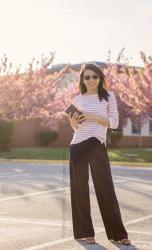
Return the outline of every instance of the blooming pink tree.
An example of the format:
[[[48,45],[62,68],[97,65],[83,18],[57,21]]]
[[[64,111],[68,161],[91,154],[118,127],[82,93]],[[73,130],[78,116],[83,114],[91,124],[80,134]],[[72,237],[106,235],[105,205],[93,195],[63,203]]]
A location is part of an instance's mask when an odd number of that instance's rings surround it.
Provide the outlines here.
[[[151,117],[152,117],[152,104],[151,100],[152,88],[152,63],[146,59],[145,53],[141,52],[141,56],[143,60],[144,64],[144,68],[139,68],[131,67],[124,65],[118,65],[116,64],[112,65],[108,65],[107,74],[110,72],[111,89],[114,89],[119,96],[120,100],[125,104],[129,111],[129,117],[136,122],[141,122],[142,124]]]
[[[152,104],[151,100],[152,92],[152,63],[150,58],[148,59],[142,51],[141,53],[141,57],[145,66],[142,68],[129,67],[128,65],[124,64],[111,64],[109,63],[107,68],[105,71],[106,76],[109,78],[110,83],[110,88],[116,93],[118,104],[120,117],[120,121],[122,125],[126,125],[127,120],[129,117],[136,127],[140,124],[142,125],[148,120],[152,117]],[[141,134],[140,137],[140,147],[142,142]]]
[[[29,68],[23,73],[19,73],[19,67],[15,73],[10,73],[10,69],[7,64],[7,57],[5,57],[5,63],[4,61],[0,68],[2,76],[0,78],[0,86],[1,90],[0,95],[0,108],[1,120],[17,120],[33,118],[41,118],[43,127],[44,126],[53,128],[57,128],[58,123],[56,118],[56,114],[60,111],[64,101],[61,102],[61,95],[62,91],[59,85],[60,80],[67,69],[67,67],[65,67],[57,73],[52,74],[48,74],[48,66],[53,62],[53,57],[49,58],[42,58],[40,67],[34,68],[33,62],[29,64]]]
[[[42,121],[42,125],[48,128],[57,129],[60,122],[66,126],[69,123],[63,111],[71,102],[74,97],[79,93],[78,82],[78,78],[79,74],[74,71],[67,66],[62,68],[59,72],[48,74],[48,69],[53,61],[53,56],[51,53],[51,57],[47,58],[42,57],[40,62],[36,62],[36,66],[34,65],[35,59],[30,63],[28,68],[23,74],[18,67],[15,73],[11,71],[12,67],[12,64],[8,62],[6,55],[1,63],[0,68],[0,114],[2,120],[16,120],[34,118],[40,118]],[[144,63],[144,68],[140,69],[130,67],[126,64],[115,64],[108,62],[107,67],[104,71],[106,78],[109,83],[109,88],[115,93],[117,100],[119,112],[120,122],[122,126],[126,125],[128,117],[136,124],[140,123],[143,124],[150,117],[152,117],[152,105],[151,101],[152,89],[152,65],[151,60],[146,58],[145,54],[141,51],[141,56]],[[63,87],[60,82],[67,71],[73,73],[73,81],[67,86]]]

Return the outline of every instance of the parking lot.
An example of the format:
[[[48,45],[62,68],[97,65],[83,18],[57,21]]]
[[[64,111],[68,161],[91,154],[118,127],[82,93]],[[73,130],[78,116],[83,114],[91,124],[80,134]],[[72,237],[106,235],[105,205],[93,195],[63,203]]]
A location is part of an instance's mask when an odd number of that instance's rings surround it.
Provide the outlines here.
[[[114,184],[121,211],[123,221],[133,245],[129,246],[123,246],[118,243],[113,243],[108,241],[103,224],[96,198],[91,175],[89,183],[90,188],[91,213],[95,232],[96,244],[90,245],[84,242],[80,243],[73,239],[72,222],[70,197],[69,176],[69,167],[65,164],[56,164],[1,162],[0,165],[0,250],[19,250],[54,249],[59,250],[72,249],[99,249],[103,250],[126,249],[134,249],[147,250],[152,249],[152,231],[150,226],[152,225],[152,206],[151,202],[152,176],[152,169],[147,167],[137,167],[111,166]]]

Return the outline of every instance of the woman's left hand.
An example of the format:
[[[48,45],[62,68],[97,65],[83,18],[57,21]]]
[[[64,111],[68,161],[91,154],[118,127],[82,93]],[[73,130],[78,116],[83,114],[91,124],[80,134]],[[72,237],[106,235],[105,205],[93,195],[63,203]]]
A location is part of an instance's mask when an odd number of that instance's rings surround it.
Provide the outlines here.
[[[83,115],[85,116],[86,120],[84,121],[90,121],[95,122],[105,127],[110,127],[110,124],[108,119],[106,118],[101,117],[96,115],[91,114],[83,111]]]
[[[97,122],[98,116],[88,113],[83,111],[84,116],[86,117],[86,121],[92,121]]]

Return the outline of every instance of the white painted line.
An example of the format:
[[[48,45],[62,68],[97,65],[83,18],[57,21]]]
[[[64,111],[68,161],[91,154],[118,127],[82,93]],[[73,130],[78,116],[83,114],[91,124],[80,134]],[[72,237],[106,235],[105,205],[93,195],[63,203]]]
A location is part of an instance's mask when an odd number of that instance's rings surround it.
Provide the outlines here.
[[[43,248],[48,247],[60,244],[64,242],[68,242],[69,241],[74,240],[74,237],[69,237],[62,239],[50,242],[49,242],[42,244],[31,247],[25,248],[21,250],[34,250],[45,249]],[[152,218],[152,215],[148,215],[148,216],[141,217],[136,219],[134,219],[123,224],[126,225],[133,224],[138,222],[141,221],[151,218]],[[105,231],[105,228],[102,228],[100,229],[95,232],[96,234]]]
[[[93,191],[92,189],[93,193],[95,192],[94,188],[94,184],[92,180],[90,180],[89,183],[89,187],[92,188],[93,188]],[[113,181],[115,185],[115,183],[122,183],[128,181],[126,180],[115,180]]]
[[[19,177],[27,176],[31,176],[33,174],[12,174],[8,175],[9,174],[5,175],[0,175],[0,178],[6,178]]]
[[[140,222],[145,220],[148,219],[152,218],[152,214],[147,216],[146,216],[135,219],[128,221],[130,222],[123,223],[126,225],[128,225]]]
[[[11,200],[19,199],[23,197],[33,196],[40,195],[47,193],[51,193],[65,190],[67,189],[67,190],[69,189],[70,191],[70,187],[65,187],[67,188],[62,188],[51,190],[42,191],[40,192],[30,193],[22,195],[18,195],[5,198],[0,199],[0,202]],[[124,179],[122,180],[114,180],[114,183],[125,182],[127,178],[125,177],[119,177]],[[94,187],[92,180],[90,181],[91,185],[93,185]],[[28,175],[32,175],[30,174],[25,174]],[[132,178],[130,179],[135,179],[133,178]],[[15,174],[14,176],[16,176]]]
[[[42,244],[27,248],[21,249],[24,250],[33,250],[44,249],[46,247],[54,246],[60,244],[64,242],[68,242],[74,240],[74,237],[72,236],[73,237],[69,237],[62,239],[50,242],[45,242],[47,243]],[[105,229],[103,228],[99,230],[101,231],[100,232],[104,231]],[[95,232],[98,233],[98,231]]]
[[[33,196],[46,194],[47,193],[51,193],[59,191],[67,190],[69,189],[70,191],[70,185],[69,187],[56,189],[52,190],[41,191],[41,192],[30,193],[22,195],[18,195],[4,198],[0,199],[0,202],[11,200],[19,199],[23,197]],[[125,182],[125,180],[118,180],[114,181],[115,183],[120,182]],[[94,186],[92,180],[89,182],[92,184],[89,184]]]
[[[1,199],[0,198],[0,202],[11,200],[19,199],[23,197],[27,197],[31,196],[42,195],[47,193],[51,193],[60,191],[67,190],[69,189],[70,191],[70,187],[64,187],[66,188],[62,188],[51,190],[42,191],[40,192],[30,193],[22,195],[18,195],[5,198]]]
[[[63,226],[72,228],[72,221],[68,220],[70,221],[53,220],[31,220],[17,219],[2,217],[0,215],[0,223],[5,223],[3,222],[10,223],[19,224],[17,223],[25,224],[29,224],[45,226],[57,226],[61,227]],[[95,231],[96,230],[102,229],[99,227],[94,227]]]
[[[152,235],[152,233],[150,232],[145,232],[133,230],[127,230],[128,233],[143,234],[144,235]]]
[[[145,183],[150,184],[152,184],[152,181],[144,180],[130,177],[116,176],[122,179],[134,181]]]
[[[63,226],[70,227],[71,229],[72,225],[72,224],[71,220],[69,225],[69,222],[63,221],[62,223],[62,221],[46,220],[48,221],[40,220],[31,220],[17,219],[9,218],[1,217],[0,215],[0,223],[4,223],[4,222],[8,223],[12,223],[31,224],[35,225],[48,226],[57,226],[61,227]],[[64,223],[64,226],[63,224]]]
[[[21,249],[24,250],[35,250],[44,249],[46,247],[54,246],[62,243],[64,242],[70,241],[73,240],[73,237],[70,237],[62,239],[62,242],[61,241],[61,240],[58,240],[46,243],[40,245],[27,248]],[[135,245],[140,245],[138,244],[142,245],[141,244],[145,246],[146,244],[151,245],[152,245],[152,242],[142,241],[143,242],[136,241],[131,242]]]
[[[49,242],[42,244],[27,248],[21,249],[24,250],[34,250],[43,249],[47,247],[54,246],[60,244],[64,242],[68,242],[73,240],[75,238],[71,237],[68,237],[63,239],[50,242]]]
[[[125,180],[113,180],[114,183],[120,183],[128,181],[124,179]]]
[[[134,243],[140,244],[138,243],[143,244],[147,244],[145,243],[152,245],[152,242],[146,241],[134,241]],[[151,250],[150,248],[149,250]]]
[[[16,168],[11,169],[16,172],[24,172],[24,169]]]

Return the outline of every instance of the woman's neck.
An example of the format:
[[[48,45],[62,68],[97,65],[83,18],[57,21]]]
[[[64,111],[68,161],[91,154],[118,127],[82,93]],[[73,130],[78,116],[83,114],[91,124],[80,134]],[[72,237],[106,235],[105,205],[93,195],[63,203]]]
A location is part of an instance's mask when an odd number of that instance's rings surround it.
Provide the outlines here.
[[[84,95],[97,95],[99,93],[95,92],[88,92],[84,93]]]

